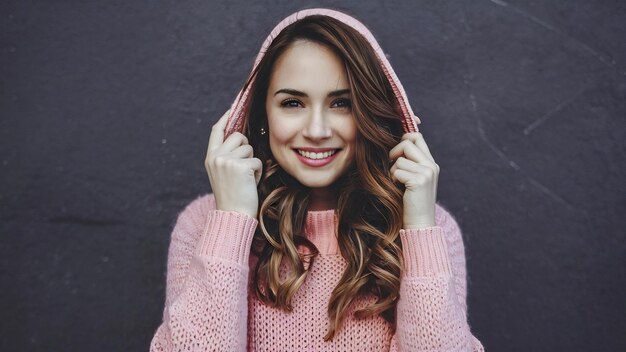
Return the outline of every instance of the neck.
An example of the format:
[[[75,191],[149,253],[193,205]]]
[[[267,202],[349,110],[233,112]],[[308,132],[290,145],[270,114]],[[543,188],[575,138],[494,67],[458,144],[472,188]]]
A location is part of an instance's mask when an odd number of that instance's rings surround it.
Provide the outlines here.
[[[336,199],[333,193],[330,188],[326,187],[327,188],[312,188],[310,195],[311,199],[309,203],[308,211],[314,211],[334,209],[336,206]]]

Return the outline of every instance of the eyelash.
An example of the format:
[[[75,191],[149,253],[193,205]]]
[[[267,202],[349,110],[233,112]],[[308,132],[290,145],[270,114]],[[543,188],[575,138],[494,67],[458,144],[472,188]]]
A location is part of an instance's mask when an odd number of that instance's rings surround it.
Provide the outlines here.
[[[351,108],[351,103],[350,99],[342,98],[333,101],[332,105],[334,105],[338,103],[342,103],[345,105],[343,106],[338,106],[338,108]],[[298,104],[303,105],[301,102],[295,99],[288,99],[283,101],[280,105],[285,108],[295,108],[298,106],[291,106],[290,104],[294,103]]]
[[[351,108],[351,103],[350,99],[340,98],[342,99],[338,99],[333,102],[333,105],[340,102],[344,104],[344,106],[340,106],[339,108]]]
[[[292,103],[301,104],[301,102],[295,99],[288,99],[284,101],[280,103],[280,105],[285,108],[294,108],[298,106],[294,106],[288,105]]]

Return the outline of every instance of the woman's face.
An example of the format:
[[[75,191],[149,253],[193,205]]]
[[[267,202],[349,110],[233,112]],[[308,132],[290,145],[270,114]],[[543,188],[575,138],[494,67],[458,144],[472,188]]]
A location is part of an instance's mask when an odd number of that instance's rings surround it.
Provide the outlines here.
[[[266,102],[266,109],[268,120],[270,148],[276,160],[283,169],[305,186],[312,188],[321,188],[330,186],[348,169],[354,158],[354,148],[357,130],[351,107],[349,86],[346,73],[341,61],[334,52],[322,45],[309,41],[297,40],[278,58],[274,65],[270,80]]]

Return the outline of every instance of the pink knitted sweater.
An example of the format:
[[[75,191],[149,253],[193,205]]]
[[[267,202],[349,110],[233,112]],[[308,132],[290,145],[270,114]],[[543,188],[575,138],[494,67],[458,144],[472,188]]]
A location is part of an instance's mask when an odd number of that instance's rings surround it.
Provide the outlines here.
[[[358,320],[351,315],[352,311],[373,302],[375,297],[362,297],[357,300],[334,339],[327,342],[323,340],[328,325],[327,306],[331,293],[347,264],[339,252],[337,238],[337,219],[335,210],[308,211],[305,234],[319,249],[320,255],[316,258],[304,283],[294,297],[292,313],[268,307],[257,299],[251,285],[251,274],[256,258],[249,252],[258,220],[242,213],[216,210],[213,194],[207,194],[193,201],[180,213],[172,233],[167,265],[166,299],[162,322],[152,340],[150,351],[431,351],[484,351],[483,346],[472,334],[467,322],[465,253],[460,230],[454,218],[440,205],[436,203],[436,226],[400,231],[406,266],[401,280],[400,297],[397,307],[397,329],[394,335],[385,319],[377,317]]]
[[[436,203],[436,226],[400,231],[406,267],[401,278],[400,297],[397,307],[397,330],[393,334],[388,323],[378,316],[357,321],[352,315],[353,311],[374,302],[375,298],[370,296],[359,297],[352,306],[335,338],[327,343],[323,340],[328,325],[327,308],[330,296],[347,264],[338,251],[336,210],[310,211],[307,215],[305,234],[316,246],[320,252],[293,300],[293,311],[288,313],[265,305],[258,300],[251,289],[251,273],[256,261],[250,254],[252,240],[258,221],[242,213],[217,210],[213,194],[198,197],[180,213],[172,234],[168,257],[166,297],[163,319],[151,342],[151,351],[437,351],[484,351],[483,346],[472,334],[467,322],[465,253],[461,234],[454,217]],[[405,132],[417,132],[420,119],[414,115],[405,92],[384,53],[370,32],[361,22],[346,14],[328,9],[307,9],[295,13],[282,20],[270,33],[258,53],[253,69],[257,66],[275,37],[290,24],[306,16],[323,15],[335,18],[351,26],[369,41],[393,90]],[[246,122],[246,108],[250,102],[250,85],[239,93],[232,106],[224,138],[235,131],[242,132]]]

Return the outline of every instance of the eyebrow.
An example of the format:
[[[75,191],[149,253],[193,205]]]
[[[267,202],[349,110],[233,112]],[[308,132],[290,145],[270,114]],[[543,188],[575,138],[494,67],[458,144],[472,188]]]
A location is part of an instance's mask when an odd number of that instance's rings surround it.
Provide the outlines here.
[[[280,93],[284,93],[296,96],[304,97],[308,97],[308,95],[304,92],[293,89],[287,88],[283,88],[275,92],[274,96]],[[350,89],[339,89],[341,90],[330,91],[332,92],[328,93],[328,97],[335,97],[350,93]]]

